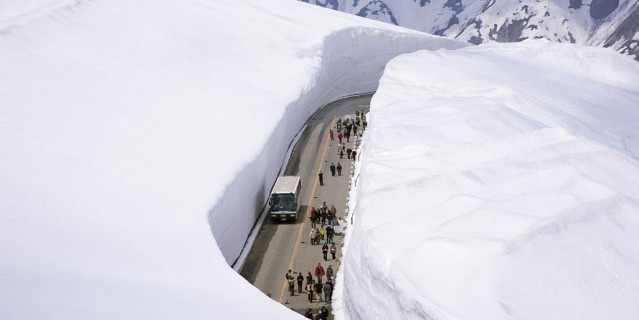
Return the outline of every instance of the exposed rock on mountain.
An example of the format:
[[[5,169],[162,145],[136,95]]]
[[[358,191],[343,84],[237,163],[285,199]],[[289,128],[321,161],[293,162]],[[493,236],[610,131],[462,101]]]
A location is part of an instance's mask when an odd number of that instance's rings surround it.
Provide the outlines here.
[[[639,0],[593,0],[589,2],[581,0],[517,0],[326,0],[301,0],[317,5],[434,34],[457,39],[476,44],[488,42],[516,42],[528,39],[546,39],[557,42],[565,42],[610,47],[639,61],[637,50],[639,39]]]

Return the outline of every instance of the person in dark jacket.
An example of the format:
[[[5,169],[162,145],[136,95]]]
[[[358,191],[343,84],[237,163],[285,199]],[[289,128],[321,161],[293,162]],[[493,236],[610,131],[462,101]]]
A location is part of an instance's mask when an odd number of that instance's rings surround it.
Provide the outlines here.
[[[327,310],[325,306],[322,306],[321,311],[320,309],[320,313],[321,315],[323,320],[327,320],[329,316],[329,313],[328,308]]]
[[[322,291],[323,289],[323,285],[321,281],[320,281],[315,284],[315,292],[317,293],[317,297],[318,301],[319,302],[323,301]]]
[[[304,276],[299,272],[297,277],[297,281],[299,294],[301,294],[303,289]]]
[[[325,185],[323,183],[323,173],[321,172],[319,172],[318,175],[320,186],[321,186]]]
[[[328,243],[326,241],[322,247],[323,256],[325,261],[327,260],[327,256],[329,249]]]
[[[309,308],[307,312],[303,315],[308,319],[314,320],[313,319],[313,313],[311,308]]]
[[[338,163],[336,167],[336,169],[338,173],[339,176],[341,176],[342,167],[340,163]],[[343,156],[343,153],[342,154]]]
[[[311,271],[308,271],[308,275],[306,277],[306,282],[307,286],[309,284],[313,281],[313,274],[312,276]]]

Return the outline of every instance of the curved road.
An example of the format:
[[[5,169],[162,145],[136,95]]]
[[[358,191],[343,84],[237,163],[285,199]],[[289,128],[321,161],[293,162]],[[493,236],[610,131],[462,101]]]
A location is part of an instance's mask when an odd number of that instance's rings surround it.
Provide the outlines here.
[[[322,305],[330,309],[330,304],[315,302],[309,303],[306,293],[298,294],[297,288],[294,296],[290,296],[285,278],[286,272],[291,269],[306,276],[310,270],[312,274],[320,261],[326,270],[329,264],[337,271],[341,257],[342,237],[336,235],[335,242],[339,252],[334,262],[328,254],[328,261],[323,260],[321,245],[311,245],[309,240],[310,224],[308,217],[312,206],[319,207],[325,200],[329,207],[335,205],[338,217],[344,218],[347,213],[347,200],[353,160],[349,160],[345,154],[342,160],[337,153],[338,143],[337,134],[332,142],[329,138],[329,126],[335,131],[335,119],[350,116],[355,119],[355,111],[368,111],[371,95],[343,99],[331,103],[319,110],[308,120],[306,128],[295,146],[283,175],[299,175],[302,180],[302,188],[299,200],[301,213],[297,221],[286,223],[273,222],[266,216],[240,272],[241,275],[269,297],[303,314],[309,308],[313,308],[314,315]],[[328,165],[339,162],[342,166],[342,176],[331,176]],[[349,143],[342,139],[348,148],[355,149],[358,143],[356,138],[351,138]],[[324,186],[320,186],[317,177],[319,171],[324,173]]]

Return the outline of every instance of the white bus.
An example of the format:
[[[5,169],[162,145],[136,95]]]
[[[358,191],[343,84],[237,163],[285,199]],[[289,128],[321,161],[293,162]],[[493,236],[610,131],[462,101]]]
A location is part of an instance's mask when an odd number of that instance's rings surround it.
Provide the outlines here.
[[[296,220],[299,208],[298,205],[298,199],[301,188],[301,178],[296,176],[284,176],[278,178],[272,190],[269,202],[270,208],[269,212],[272,219],[280,221]]]

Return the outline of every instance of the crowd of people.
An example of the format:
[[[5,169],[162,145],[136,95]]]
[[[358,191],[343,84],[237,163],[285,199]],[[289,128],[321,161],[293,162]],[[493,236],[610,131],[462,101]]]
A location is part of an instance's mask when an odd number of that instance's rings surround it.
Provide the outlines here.
[[[307,295],[309,302],[315,302],[313,301],[330,303],[332,299],[332,294],[334,286],[335,271],[330,264],[325,270],[320,261],[313,272],[309,271],[305,278],[300,271],[296,275],[294,271],[290,270],[285,274],[285,278],[288,284],[289,292],[291,296],[295,295],[295,286],[297,283],[297,290],[300,295],[305,291]]]
[[[289,286],[289,291],[291,296],[295,295],[295,288],[297,283],[297,290],[300,295],[305,292],[310,303],[319,302],[331,303],[334,286],[335,272],[331,264],[325,269],[319,261],[313,272],[309,271],[305,277],[300,271],[296,274],[291,269],[285,276]],[[333,261],[336,260],[337,248],[334,241],[335,233],[335,227],[339,224],[335,205],[328,206],[325,200],[319,207],[312,207],[309,216],[311,227],[309,238],[311,246],[321,245],[323,259],[328,262],[329,254]],[[356,160],[356,151],[347,145],[353,136],[361,135],[367,125],[366,118],[363,112],[356,111],[356,118],[337,119],[335,127],[329,130],[329,139],[334,140],[336,135],[339,142],[337,146],[337,154],[342,160],[345,154],[348,159]],[[317,319],[326,320],[329,316],[329,310],[323,305],[315,315],[311,307],[304,315],[310,319]],[[332,176],[341,176],[343,167],[339,162],[328,165]],[[320,186],[324,186],[323,173],[319,172],[318,177]]]
[[[350,140],[351,134],[357,136],[359,132],[360,137],[367,125],[365,113],[357,111],[355,119],[347,118],[343,121],[340,117],[336,120],[335,127],[337,131],[337,137],[339,142],[337,146],[337,154],[342,160],[345,154],[347,159],[356,160],[357,151],[347,146],[347,144]],[[335,165],[333,162],[329,167],[332,176],[336,175],[341,176],[343,166],[339,162]],[[318,178],[321,186],[323,186],[323,172],[318,172]],[[335,133],[332,128],[329,131],[329,136],[332,141],[335,137]],[[343,139],[347,140],[343,143]]]
[[[367,125],[366,117],[363,112],[361,113],[357,110],[355,119],[347,118],[343,121],[340,117],[336,121],[337,138],[341,145],[344,138],[347,142],[350,142],[350,137],[358,135],[358,130],[361,135],[361,131],[364,131]],[[331,127],[329,131],[329,136],[331,140],[334,140],[335,134]]]

